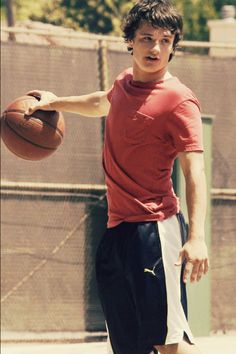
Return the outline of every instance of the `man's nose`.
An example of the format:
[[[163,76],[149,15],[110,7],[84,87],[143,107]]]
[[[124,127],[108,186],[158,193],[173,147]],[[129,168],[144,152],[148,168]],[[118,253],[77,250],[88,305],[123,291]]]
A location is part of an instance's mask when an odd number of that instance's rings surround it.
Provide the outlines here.
[[[155,43],[152,48],[151,50],[153,54],[158,54],[160,51],[160,46],[159,42],[155,42]]]

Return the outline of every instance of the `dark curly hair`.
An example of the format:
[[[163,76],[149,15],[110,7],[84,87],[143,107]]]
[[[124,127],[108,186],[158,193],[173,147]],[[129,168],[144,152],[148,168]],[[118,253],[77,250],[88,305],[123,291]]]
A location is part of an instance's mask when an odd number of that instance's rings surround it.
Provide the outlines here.
[[[175,35],[173,45],[173,52],[170,56],[169,61],[172,59],[178,43],[182,39],[183,23],[182,16],[180,15],[169,0],[139,0],[129,12],[124,19],[122,29],[124,34],[123,36],[126,43],[134,39],[136,31],[142,23],[150,23],[154,27],[159,27],[167,29],[171,31],[171,33]],[[132,52],[132,48],[128,47],[128,51]]]

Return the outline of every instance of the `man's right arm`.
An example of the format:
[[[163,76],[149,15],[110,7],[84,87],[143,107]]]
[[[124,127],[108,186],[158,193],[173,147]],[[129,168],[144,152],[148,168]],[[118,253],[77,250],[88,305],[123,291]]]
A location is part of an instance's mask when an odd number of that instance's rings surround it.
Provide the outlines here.
[[[100,117],[105,116],[108,114],[110,107],[110,103],[107,97],[107,91],[98,91],[90,94],[78,96],[58,97],[50,92],[44,91],[31,91],[27,93],[30,95],[40,97],[40,99],[35,105],[30,107],[26,113],[26,114],[30,115],[36,110],[56,110],[58,111],[76,113],[84,116],[93,117]]]

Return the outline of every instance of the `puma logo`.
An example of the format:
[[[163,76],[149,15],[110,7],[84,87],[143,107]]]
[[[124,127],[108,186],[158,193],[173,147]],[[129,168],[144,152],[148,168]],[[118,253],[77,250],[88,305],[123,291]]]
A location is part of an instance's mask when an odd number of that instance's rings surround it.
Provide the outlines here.
[[[154,269],[152,270],[151,270],[147,268],[145,268],[144,270],[145,274],[146,272],[149,273],[153,274],[155,276],[157,275],[154,273]]]
[[[160,257],[156,262],[153,267],[152,269],[146,268],[144,268],[144,273],[149,273],[156,277],[157,277],[157,274],[155,272],[156,268],[161,261],[162,261],[162,257]]]

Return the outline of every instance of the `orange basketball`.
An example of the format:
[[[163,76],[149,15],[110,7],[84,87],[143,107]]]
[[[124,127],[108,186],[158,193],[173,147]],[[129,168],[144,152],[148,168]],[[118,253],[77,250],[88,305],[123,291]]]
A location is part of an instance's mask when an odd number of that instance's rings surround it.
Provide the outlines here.
[[[40,160],[47,157],[56,151],[63,139],[65,128],[64,119],[61,113],[56,111],[49,111],[37,110],[32,115],[28,116],[25,115],[26,110],[38,100],[36,97],[26,95],[18,98],[8,105],[1,118],[1,136],[3,141],[9,150],[19,157],[28,160]]]

